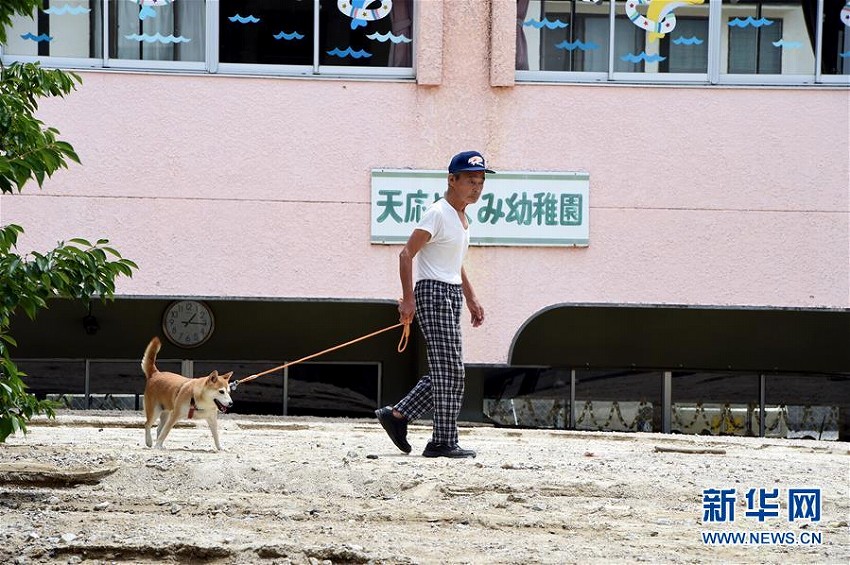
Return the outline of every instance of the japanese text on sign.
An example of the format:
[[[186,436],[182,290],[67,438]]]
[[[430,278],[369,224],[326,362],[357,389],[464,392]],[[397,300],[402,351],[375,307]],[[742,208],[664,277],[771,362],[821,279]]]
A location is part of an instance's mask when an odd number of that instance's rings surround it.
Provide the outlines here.
[[[585,173],[509,173],[488,174],[482,195],[477,203],[468,207],[466,212],[472,224],[471,245],[521,245],[588,246],[588,203],[589,175]],[[372,174],[372,243],[404,243],[428,206],[443,196],[447,185],[446,174],[434,171],[374,170]]]

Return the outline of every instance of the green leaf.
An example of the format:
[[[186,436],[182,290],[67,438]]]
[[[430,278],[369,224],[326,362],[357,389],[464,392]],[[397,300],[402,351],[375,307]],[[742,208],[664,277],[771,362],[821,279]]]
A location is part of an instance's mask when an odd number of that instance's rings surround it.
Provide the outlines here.
[[[30,319],[34,319],[36,314],[36,308],[34,303],[30,302],[26,302],[20,305],[24,310],[27,315]]]
[[[12,336],[5,334],[0,333],[0,340],[2,340],[10,344],[15,347],[17,347],[17,343],[15,339]]]

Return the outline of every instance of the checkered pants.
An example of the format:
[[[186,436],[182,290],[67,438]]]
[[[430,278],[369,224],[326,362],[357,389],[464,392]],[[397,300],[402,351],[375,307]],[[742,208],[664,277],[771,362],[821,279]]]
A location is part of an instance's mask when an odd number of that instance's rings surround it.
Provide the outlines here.
[[[430,374],[422,377],[414,387],[395,407],[400,412],[409,420],[415,420],[430,409],[434,410],[432,442],[455,446],[458,442],[457,418],[459,414],[464,390],[464,371],[460,319],[463,302],[462,287],[434,280],[420,280],[415,285],[416,318],[426,340],[427,356]]]

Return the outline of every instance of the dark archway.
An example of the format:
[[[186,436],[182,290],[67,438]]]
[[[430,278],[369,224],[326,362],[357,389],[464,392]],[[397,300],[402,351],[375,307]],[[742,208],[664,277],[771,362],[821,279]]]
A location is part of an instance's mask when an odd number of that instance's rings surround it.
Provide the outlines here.
[[[788,309],[664,306],[623,306],[566,304],[552,307],[537,314],[517,333],[510,356],[510,365],[527,365],[589,367],[631,367],[635,368],[725,370],[784,372],[850,373],[850,311],[834,309]]]

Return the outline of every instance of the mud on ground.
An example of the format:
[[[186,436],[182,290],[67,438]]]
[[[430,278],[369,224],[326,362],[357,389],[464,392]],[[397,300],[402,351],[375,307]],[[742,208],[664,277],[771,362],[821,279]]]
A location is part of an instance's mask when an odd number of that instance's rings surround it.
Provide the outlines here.
[[[220,421],[223,452],[215,452],[206,423],[186,423],[174,429],[161,450],[145,448],[140,412],[61,412],[55,421],[35,420],[28,435],[11,437],[0,449],[0,467],[46,471],[39,480],[24,473],[0,473],[0,563],[474,563],[850,563],[850,443],[747,438],[525,430],[472,426],[461,428],[461,445],[479,451],[475,460],[426,459],[419,455],[431,432],[427,421],[410,427],[413,455],[398,452],[375,421],[225,415]],[[764,532],[820,534],[821,543],[809,545],[713,545],[702,542],[702,532]],[[790,488],[821,488],[821,521],[787,520],[786,496]],[[737,489],[734,523],[703,522],[704,488]],[[779,518],[747,518],[747,489],[779,489],[782,512]]]

